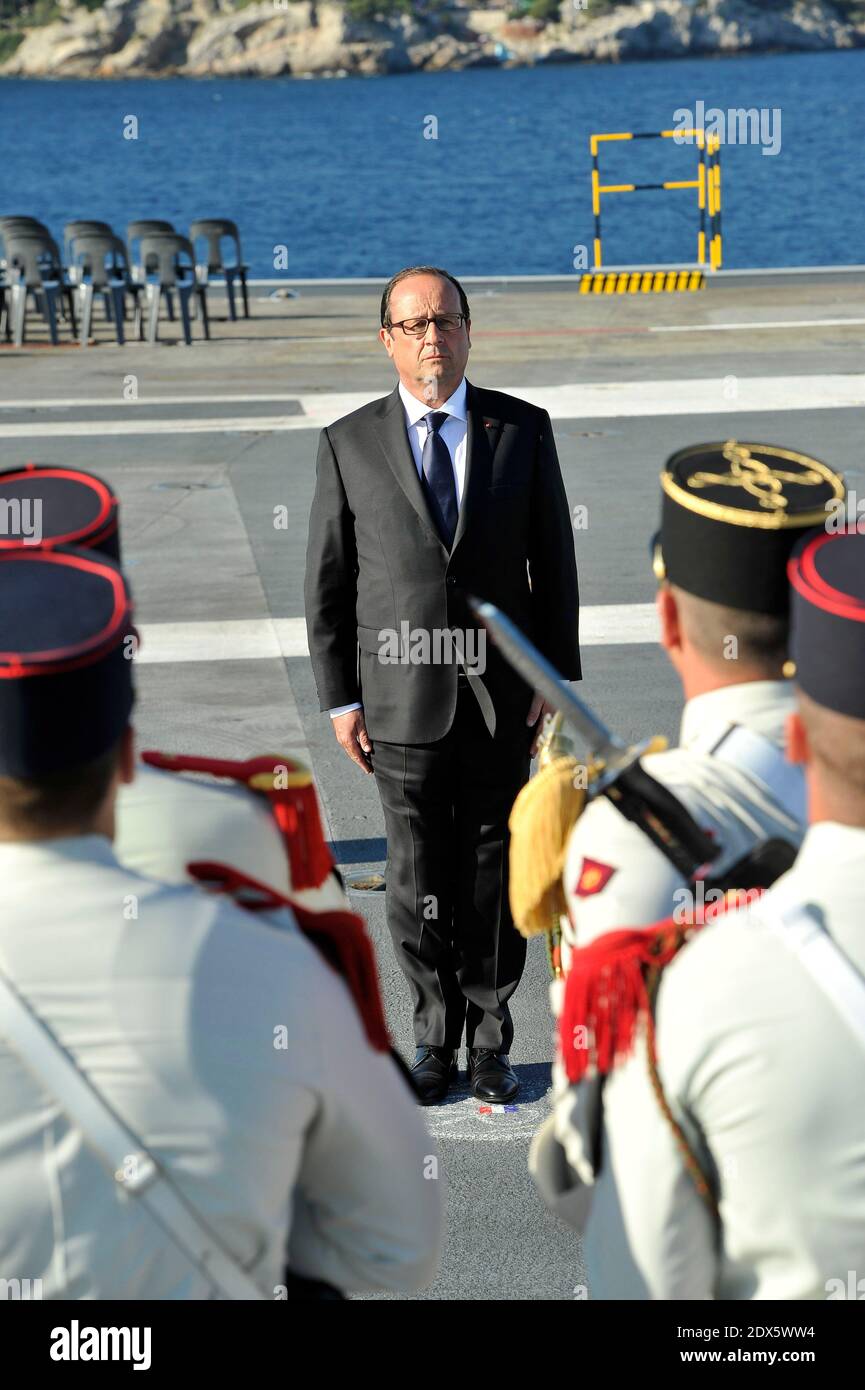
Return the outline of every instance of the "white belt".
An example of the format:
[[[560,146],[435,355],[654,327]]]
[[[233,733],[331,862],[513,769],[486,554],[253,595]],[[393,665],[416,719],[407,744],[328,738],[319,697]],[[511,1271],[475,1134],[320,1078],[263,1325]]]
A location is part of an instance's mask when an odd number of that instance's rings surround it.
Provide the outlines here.
[[[797,905],[782,911],[764,913],[758,904],[756,911],[760,919],[797,958],[832,1004],[863,1047],[865,1047],[865,979],[807,907]]]
[[[708,729],[687,744],[688,751],[699,751],[746,772],[759,782],[778,804],[804,826],[807,819],[807,803],[804,776],[799,767],[787,761],[783,753],[767,738],[754,732],[742,725],[726,723]]]
[[[166,1243],[173,1243],[223,1298],[233,1300],[263,1300],[266,1296],[232,1254],[228,1252],[138,1138],[117,1115],[56,1038],[0,970],[0,1035],[14,1047],[22,1060],[80,1130],[85,1140],[101,1159],[119,1189],[137,1199],[161,1228]]]

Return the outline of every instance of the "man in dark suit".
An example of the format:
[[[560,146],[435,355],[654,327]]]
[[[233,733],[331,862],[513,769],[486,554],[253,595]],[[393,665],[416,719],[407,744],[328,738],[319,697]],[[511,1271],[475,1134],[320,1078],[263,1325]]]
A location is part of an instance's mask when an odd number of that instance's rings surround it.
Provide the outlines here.
[[[579,679],[578,594],[572,527],[548,413],[510,395],[473,386],[464,377],[470,345],[469,305],[461,284],[439,267],[415,266],[394,275],[382,294],[380,338],[400,377],[395,390],[321,431],[308,544],[305,601],[310,651],[320,701],[343,748],[365,772],[374,772],[384,811],[387,839],[387,918],[397,956],[413,993],[417,1054],[412,1073],[421,1103],[433,1104],[447,1093],[464,1029],[470,1082],[477,1098],[497,1103],[512,1100],[519,1086],[507,1055],[514,1032],[508,1004],[523,971],[526,944],[512,924],[508,901],[508,815],[517,792],[526,780],[545,706],[486,640],[463,600],[467,593],[493,601],[525,631],[566,678]]]

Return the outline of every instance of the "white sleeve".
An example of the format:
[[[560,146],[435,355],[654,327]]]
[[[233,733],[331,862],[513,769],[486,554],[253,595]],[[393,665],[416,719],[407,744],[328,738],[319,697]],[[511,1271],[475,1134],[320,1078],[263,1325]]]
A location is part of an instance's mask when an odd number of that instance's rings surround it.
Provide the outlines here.
[[[334,719],[344,714],[363,707],[360,702],[354,702],[343,706],[331,708],[328,712],[329,716]]]
[[[445,1180],[437,1145],[428,1132],[415,1099],[391,1055],[373,1051],[341,981],[333,979],[334,992],[342,995],[319,1010],[319,1025],[308,1046],[319,1051],[317,1071],[322,1079],[319,1111],[307,1134],[297,1180],[289,1252],[289,1267],[299,1274],[322,1279],[346,1291],[373,1289],[411,1291],[426,1287],[436,1275],[442,1243],[445,1205]]]
[[[577,822],[568,841],[563,878],[568,912],[565,934],[568,947],[584,945],[611,930],[648,925],[670,916],[676,907],[676,893],[685,887],[685,880],[674,866],[640,829],[627,819],[602,795],[591,802]]]
[[[616,1143],[613,1160],[624,1219],[633,1254],[654,1300],[706,1300],[714,1298],[717,1274],[715,1219],[699,1194],[668,1122],[650,1085],[645,1045],[641,1039],[636,1056],[616,1075],[615,1116],[608,1112],[608,1119],[633,1141]],[[657,1014],[657,1047],[663,1092],[676,1120],[683,1128],[704,1172],[709,1168],[709,1158],[688,1106],[688,1079],[694,1051],[694,1032],[702,1005],[691,984],[685,989],[675,977],[675,961],[659,990]]]

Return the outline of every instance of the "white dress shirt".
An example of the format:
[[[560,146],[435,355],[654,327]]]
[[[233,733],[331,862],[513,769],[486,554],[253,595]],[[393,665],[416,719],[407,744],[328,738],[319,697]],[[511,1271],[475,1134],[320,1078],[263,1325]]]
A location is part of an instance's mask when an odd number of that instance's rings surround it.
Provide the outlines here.
[[[453,468],[458,508],[461,504],[465,483],[467,438],[466,380],[464,376],[455,391],[441,406],[431,407],[411,393],[400,380],[398,389],[404,408],[407,434],[419,476],[423,473],[422,455],[427,436],[426,416],[435,412],[445,412],[449,418],[440,426],[439,435],[448,448]],[[359,701],[329,710],[331,719],[363,707]]]

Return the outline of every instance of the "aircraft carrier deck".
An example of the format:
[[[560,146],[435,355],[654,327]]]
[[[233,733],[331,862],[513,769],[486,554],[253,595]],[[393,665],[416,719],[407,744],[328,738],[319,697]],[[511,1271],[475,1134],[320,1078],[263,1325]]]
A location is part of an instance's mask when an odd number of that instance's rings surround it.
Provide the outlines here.
[[[140,746],[232,756],[279,751],[311,762],[323,800],[337,860],[346,872],[383,866],[383,824],[375,788],[342,754],[317,703],[306,646],[301,583],[319,427],[394,387],[393,369],[377,337],[381,282],[279,282],[295,296],[272,298],[275,282],[251,286],[252,318],[230,324],[218,293],[213,298],[212,341],[181,345],[176,323],[162,323],[160,343],[115,345],[111,328],[96,317],[97,345],[52,347],[37,333],[22,349],[0,346],[0,461],[7,467],[29,460],[84,466],[107,478],[120,494],[124,553],[142,629],[136,720]],[[623,736],[676,735],[679,701],[674,678],[655,642],[648,543],[658,511],[658,473],[669,452],[688,443],[732,437],[791,445],[842,469],[865,510],[863,419],[865,400],[865,267],[843,269],[720,273],[696,293],[580,295],[577,277],[464,280],[474,319],[468,378],[536,401],[551,412],[569,503],[588,509],[575,537],[581,586],[584,695]],[[441,1144],[450,1192],[448,1243],[441,1276],[423,1298],[573,1300],[585,1283],[577,1241],[543,1208],[525,1169],[530,1134],[546,1113],[551,1037],[544,944],[534,941],[514,1009],[517,1037],[511,1054],[523,1082],[517,1110],[484,1115],[463,1085],[425,1116]],[[392,958],[381,893],[354,893],[375,938],[393,1036],[408,1056],[412,1051],[407,993]]]

